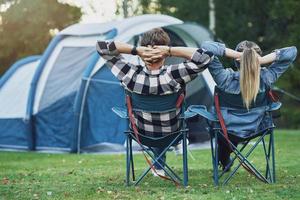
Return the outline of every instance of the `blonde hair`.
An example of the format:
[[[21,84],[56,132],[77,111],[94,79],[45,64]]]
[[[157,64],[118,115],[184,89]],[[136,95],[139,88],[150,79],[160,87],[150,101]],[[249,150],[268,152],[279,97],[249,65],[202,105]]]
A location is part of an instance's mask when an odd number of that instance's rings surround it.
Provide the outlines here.
[[[257,50],[256,50],[258,46],[255,43],[246,41],[248,42],[246,44],[241,57],[240,64],[240,88],[243,101],[244,105],[248,109],[253,101],[255,102],[260,86],[260,65]]]

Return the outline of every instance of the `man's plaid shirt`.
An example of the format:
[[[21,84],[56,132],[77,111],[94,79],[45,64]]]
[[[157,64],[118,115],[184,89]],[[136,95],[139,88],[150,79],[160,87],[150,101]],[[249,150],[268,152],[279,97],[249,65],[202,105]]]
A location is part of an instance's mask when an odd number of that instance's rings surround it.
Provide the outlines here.
[[[187,61],[179,64],[169,65],[165,65],[157,70],[148,70],[147,67],[140,65],[135,65],[127,62],[124,58],[117,50],[114,42],[98,41],[96,47],[98,52],[107,62],[107,66],[110,68],[113,75],[119,79],[126,90],[134,93],[147,95],[151,94],[158,95],[164,95],[178,92],[180,89],[185,87],[186,83],[196,78],[198,73],[203,71],[212,60],[213,58],[213,54],[202,49],[198,49],[192,56],[191,61]],[[180,126],[180,122],[179,118],[181,111],[179,108],[173,111],[162,113],[152,113],[137,111],[134,112],[136,123],[140,133],[145,135],[159,137],[179,130]]]

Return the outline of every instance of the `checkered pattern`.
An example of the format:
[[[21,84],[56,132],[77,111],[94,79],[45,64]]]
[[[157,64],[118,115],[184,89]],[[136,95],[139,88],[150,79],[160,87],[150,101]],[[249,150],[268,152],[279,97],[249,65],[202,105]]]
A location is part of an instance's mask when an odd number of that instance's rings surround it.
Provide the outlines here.
[[[213,54],[202,49],[198,49],[192,56],[191,61],[187,61],[179,64],[169,65],[165,65],[157,70],[149,70],[144,66],[128,63],[117,50],[114,42],[98,41],[96,47],[98,52],[103,58],[107,60],[107,65],[111,70],[115,77],[119,79],[126,90],[139,94],[150,95],[148,94],[163,95],[179,92],[180,89],[185,87],[185,84],[197,77],[197,74],[207,68],[207,66],[213,59]],[[180,122],[179,118],[181,111],[180,109],[173,109],[175,110],[163,113],[151,113],[136,111],[134,113],[137,126],[141,134],[159,137],[179,130],[180,126]]]

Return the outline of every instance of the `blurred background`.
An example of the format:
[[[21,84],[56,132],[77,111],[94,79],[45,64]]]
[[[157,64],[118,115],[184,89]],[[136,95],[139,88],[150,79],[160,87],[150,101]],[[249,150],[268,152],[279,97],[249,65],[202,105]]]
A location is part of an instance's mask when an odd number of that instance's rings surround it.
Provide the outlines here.
[[[234,48],[237,43],[242,40],[249,40],[254,41],[260,45],[265,55],[266,54],[277,48],[294,45],[300,50],[300,15],[296,12],[300,10],[300,1],[294,0],[259,0],[245,1],[223,0],[123,0],[0,0],[0,76],[18,59],[31,55],[38,54],[42,54],[49,42],[59,31],[68,26],[78,22],[82,23],[105,22],[143,14],[166,14],[180,19],[184,21],[195,22],[204,26],[211,30],[214,34],[216,40],[221,40],[229,47]],[[292,67],[279,80],[275,86],[281,89],[281,101],[284,103],[279,120],[279,127],[300,129],[300,57],[298,56]],[[224,60],[226,67],[232,67],[233,63],[228,60]]]

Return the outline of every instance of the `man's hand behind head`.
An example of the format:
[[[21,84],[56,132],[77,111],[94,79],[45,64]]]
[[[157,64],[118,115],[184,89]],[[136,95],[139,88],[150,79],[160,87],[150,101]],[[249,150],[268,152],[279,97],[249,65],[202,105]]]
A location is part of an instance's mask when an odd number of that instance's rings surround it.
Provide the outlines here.
[[[154,63],[160,62],[164,57],[161,50],[152,48],[153,47],[139,47],[137,48],[138,54],[146,64],[146,65],[150,65]]]

